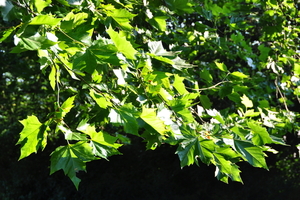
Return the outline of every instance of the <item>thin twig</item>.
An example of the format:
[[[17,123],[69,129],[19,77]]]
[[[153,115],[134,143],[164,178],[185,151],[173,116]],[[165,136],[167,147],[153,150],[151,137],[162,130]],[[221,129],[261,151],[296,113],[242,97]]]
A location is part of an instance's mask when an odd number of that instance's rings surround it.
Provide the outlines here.
[[[286,110],[289,112],[289,111],[285,98],[285,96],[281,91],[277,83],[278,78],[277,76],[274,82],[276,87],[276,92],[278,92],[283,100],[283,104],[284,104]]]
[[[196,89],[188,87],[185,87],[192,90],[201,91],[212,89],[217,88],[217,86],[223,83],[230,82],[232,81],[222,81],[212,86],[206,88]]]

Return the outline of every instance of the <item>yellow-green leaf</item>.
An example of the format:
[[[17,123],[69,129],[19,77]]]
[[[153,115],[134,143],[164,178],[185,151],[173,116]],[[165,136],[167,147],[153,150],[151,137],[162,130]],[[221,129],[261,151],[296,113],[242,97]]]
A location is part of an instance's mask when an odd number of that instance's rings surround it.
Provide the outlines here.
[[[20,123],[24,126],[23,129],[20,134],[20,137],[17,143],[21,145],[21,154],[19,158],[19,160],[30,155],[30,154],[38,152],[36,151],[41,148],[42,150],[46,147],[47,141],[47,130],[48,132],[49,128],[47,125],[40,123],[37,117],[33,115],[34,116],[28,116],[27,119],[21,120]]]
[[[143,107],[141,116],[139,117],[142,119],[149,125],[159,133],[162,135],[164,135],[165,134],[167,130],[165,125],[163,121],[159,118],[158,118],[156,113],[156,109]]]
[[[252,108],[253,106],[253,104],[251,100],[244,94],[241,98],[242,101],[240,102],[244,105],[245,105],[246,108]]]
[[[133,47],[131,43],[128,41],[127,41],[125,37],[120,35],[119,33],[114,31],[110,26],[108,30],[107,28],[107,32],[116,46],[119,52],[123,53],[124,54],[126,58],[136,60],[135,55],[137,52]]]

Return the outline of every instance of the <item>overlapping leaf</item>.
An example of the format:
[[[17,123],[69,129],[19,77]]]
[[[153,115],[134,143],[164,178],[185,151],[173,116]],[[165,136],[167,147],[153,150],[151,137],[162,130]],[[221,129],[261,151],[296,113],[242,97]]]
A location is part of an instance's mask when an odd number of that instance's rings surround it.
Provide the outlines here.
[[[78,128],[77,129],[82,132],[90,136],[90,145],[92,148],[92,153],[96,156],[98,156],[105,159],[108,159],[108,157],[114,155],[119,154],[121,153],[117,150],[122,144],[115,143],[117,139],[117,138],[110,135],[101,131],[99,132],[96,131],[95,127],[90,125],[83,122],[78,126]]]
[[[113,41],[117,48],[119,52],[123,53],[128,59],[136,59],[135,56],[135,55],[137,52],[133,47],[131,43],[128,41],[127,41],[125,37],[120,35],[120,34],[112,29],[112,27],[109,27],[109,29],[107,29],[107,33],[108,33],[110,37]]]
[[[235,147],[237,152],[238,152],[242,155],[245,160],[255,167],[259,167],[267,169],[269,168],[267,167],[264,154],[261,148],[254,145],[249,142],[247,142],[239,140],[234,140],[234,147]]]
[[[75,174],[79,171],[86,171],[86,164],[84,163],[94,160],[98,159],[93,155],[92,148],[89,144],[83,141],[82,142],[78,142],[75,144],[70,144],[66,146],[61,146],[57,148],[52,152],[51,157],[51,163],[50,174],[52,174],[57,171],[61,169],[63,170],[65,174],[69,177],[77,189],[79,185],[80,181],[80,179]]]
[[[198,159],[199,157],[202,162],[209,164],[214,157],[213,156],[213,152],[215,149],[215,144],[210,140],[205,140],[199,137],[191,137],[181,142],[176,152],[176,154],[178,154],[180,160],[181,166],[181,167],[188,166],[195,163],[198,165]]]

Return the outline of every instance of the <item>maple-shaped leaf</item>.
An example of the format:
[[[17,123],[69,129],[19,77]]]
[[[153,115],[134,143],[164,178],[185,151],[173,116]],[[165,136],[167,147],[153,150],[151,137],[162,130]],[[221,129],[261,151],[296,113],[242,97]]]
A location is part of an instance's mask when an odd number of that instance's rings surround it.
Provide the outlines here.
[[[92,148],[92,153],[97,156],[98,156],[107,160],[108,157],[114,155],[120,154],[121,153],[117,150],[122,144],[115,143],[118,138],[112,136],[108,134],[101,131],[97,132],[94,126],[92,126],[84,122],[82,122],[77,129],[78,130],[90,136],[90,145]]]
[[[114,9],[109,12],[107,12],[107,15],[112,17],[121,27],[127,30],[131,30],[132,28],[132,26],[130,24],[130,19],[131,19],[137,15],[135,14],[133,14],[128,11],[124,9]]]
[[[138,123],[136,119],[139,117],[139,113],[134,106],[130,103],[126,104],[125,104],[118,109],[118,113],[119,113],[123,122],[125,132],[128,133],[135,135],[138,135],[138,127],[139,129]]]
[[[61,109],[63,110],[62,115],[62,117],[66,117],[64,116],[70,111],[73,106],[74,108],[74,103],[73,105],[75,98],[75,96],[71,96],[73,97],[70,97],[62,104]]]
[[[216,166],[216,170],[215,175],[218,179],[219,180],[224,181],[222,182],[228,183],[228,177],[229,177],[234,181],[240,182],[243,183],[243,182],[240,176],[240,172],[239,167],[235,164],[231,163],[230,168],[230,172],[231,170],[230,174],[228,174],[221,172],[221,171],[218,165]]]
[[[60,121],[63,120],[63,119],[66,115],[72,108],[74,105],[75,96],[71,96],[73,97],[69,97],[60,107],[56,102],[56,105],[55,118]]]
[[[75,175],[79,171],[86,171],[86,162],[92,161],[97,159],[93,154],[91,146],[86,142],[84,141],[80,141],[82,142],[78,142],[75,144],[70,144],[65,146],[61,146],[55,149],[51,154],[51,162],[50,175],[59,170],[62,169],[64,172],[71,180],[77,189],[78,191],[78,187],[81,180]]]
[[[47,130],[48,132],[49,128],[47,125],[40,123],[37,117],[33,115],[34,116],[29,116],[25,119],[20,121],[24,127],[20,134],[20,137],[17,143],[21,145],[21,154],[19,158],[19,160],[30,155],[30,154],[38,152],[36,151],[41,148],[42,150],[46,147],[47,141]]]
[[[184,98],[187,96],[185,95],[181,98],[174,99],[170,101],[169,100],[169,104],[173,111],[175,111],[185,122],[190,123],[195,121],[194,117],[189,109],[190,105],[190,101],[189,98]]]
[[[253,135],[253,136],[252,140],[253,144],[260,146],[265,144],[268,143],[274,143],[272,139],[266,129],[266,128],[261,127],[261,126],[254,122],[248,122],[247,124],[249,128],[250,128]]]
[[[181,167],[188,166],[194,163],[198,165],[198,159],[196,158],[200,158],[203,163],[209,164],[210,162],[213,158],[213,152],[215,148],[215,145],[213,141],[204,139],[200,137],[196,136],[198,137],[192,137],[185,140],[181,142],[176,152],[176,154],[178,154],[180,160],[181,166]]]
[[[108,30],[107,28],[107,32],[112,40],[116,46],[119,52],[120,52],[125,55],[126,58],[136,60],[135,55],[137,52],[133,47],[131,43],[128,41],[127,41],[125,36],[120,36],[122,35],[117,32],[115,32],[110,26]]]
[[[261,167],[267,169],[268,169],[265,159],[265,155],[261,148],[254,145],[249,142],[247,142],[239,140],[234,140],[234,146],[237,152],[238,152],[242,155],[245,160],[249,162],[252,166],[257,167]]]

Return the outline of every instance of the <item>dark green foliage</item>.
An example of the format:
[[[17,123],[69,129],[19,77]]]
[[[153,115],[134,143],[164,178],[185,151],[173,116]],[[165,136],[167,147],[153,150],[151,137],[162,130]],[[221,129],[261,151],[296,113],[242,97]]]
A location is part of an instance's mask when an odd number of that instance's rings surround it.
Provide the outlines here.
[[[147,151],[165,145],[175,146],[181,167],[197,164],[215,165],[215,177],[228,184],[228,179],[241,182],[239,163],[244,161],[255,167],[268,169],[265,152],[277,152],[269,146],[276,144],[284,145],[283,135],[292,134],[297,135],[299,131],[299,96],[300,92],[299,37],[299,23],[298,4],[291,1],[200,1],[196,0],[112,1],[96,1],[92,0],[74,1],[56,1],[30,0],[11,3],[9,0],[1,7],[3,30],[0,38],[4,65],[1,69],[1,100],[3,111],[0,116],[6,123],[16,124],[19,119],[23,126],[17,143],[21,149],[19,160],[46,148],[50,143],[52,148],[50,170],[51,174],[62,169],[78,189],[80,180],[77,176],[80,171],[86,171],[86,163],[100,158],[109,159],[113,155],[122,154],[122,146],[131,144],[133,139],[140,138],[145,142]],[[295,142],[292,147],[296,148],[299,142]]]

